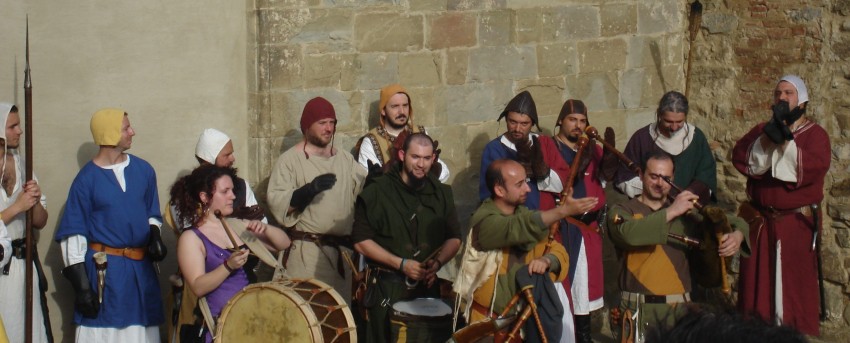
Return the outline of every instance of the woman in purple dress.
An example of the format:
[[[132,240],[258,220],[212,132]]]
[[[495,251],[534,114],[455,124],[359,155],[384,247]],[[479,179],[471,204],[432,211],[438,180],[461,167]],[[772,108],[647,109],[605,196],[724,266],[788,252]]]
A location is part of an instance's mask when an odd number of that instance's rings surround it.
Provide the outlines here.
[[[248,285],[248,280],[245,272],[242,268],[249,256],[247,248],[235,232],[225,227],[214,213],[219,210],[224,217],[233,213],[233,202],[235,198],[233,191],[233,182],[236,178],[236,172],[234,168],[204,165],[195,169],[191,174],[178,179],[171,188],[172,203],[177,209],[179,222],[193,223],[192,227],[180,236],[177,249],[179,268],[188,286],[198,297],[206,297],[212,317],[218,317],[226,303],[244,287]],[[255,220],[246,223],[247,229],[259,238],[271,251],[279,251],[288,247],[291,241],[281,229]],[[237,246],[233,246],[225,230],[230,230],[230,234],[235,238]],[[207,343],[213,338],[208,332]]]

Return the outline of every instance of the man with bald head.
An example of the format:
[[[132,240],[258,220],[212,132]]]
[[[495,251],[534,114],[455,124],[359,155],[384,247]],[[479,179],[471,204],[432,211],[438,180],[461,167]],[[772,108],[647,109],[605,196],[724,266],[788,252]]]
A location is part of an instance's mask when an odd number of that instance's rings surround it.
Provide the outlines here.
[[[471,312],[466,314],[472,323],[488,317],[493,317],[503,311],[509,300],[519,290],[515,280],[537,275],[544,276],[547,280],[541,284],[548,292],[547,302],[540,301],[539,306],[543,307],[560,308],[559,315],[544,321],[548,324],[544,329],[552,342],[561,337],[563,308],[554,288],[553,281],[561,282],[567,275],[569,260],[564,247],[557,242],[552,242],[551,252],[545,253],[550,225],[565,217],[586,212],[597,204],[598,198],[573,199],[571,195],[564,198],[561,205],[545,211],[530,210],[525,204],[531,190],[527,182],[526,168],[517,161],[506,159],[496,159],[487,167],[484,177],[489,197],[483,201],[470,220],[471,227],[463,257],[461,271],[453,289],[470,304]],[[566,335],[572,337],[572,331]]]
[[[360,337],[367,342],[392,342],[390,333],[389,306],[398,301],[424,297],[429,298],[440,298],[440,288],[437,282],[437,272],[454,257],[460,246],[460,227],[450,187],[441,183],[430,171],[435,163],[434,141],[422,132],[408,135],[396,156],[401,163],[396,163],[384,174],[375,178],[361,193],[357,199],[352,237],[355,249],[366,257],[369,279],[365,281],[372,294],[381,294],[373,300],[385,299],[384,303],[378,302],[363,304],[368,312],[367,322]],[[450,336],[442,332],[430,337],[407,337],[417,341],[445,341]]]
[[[75,293],[75,308],[74,321],[78,326],[76,336],[77,342],[160,342],[159,326],[164,320],[161,295],[154,263],[165,258],[166,250],[160,235],[161,217],[154,169],[144,160],[128,153],[135,133],[124,110],[108,108],[96,112],[91,119],[91,130],[95,144],[100,146],[97,155],[81,169],[71,185],[64,212],[54,238],[61,244],[62,256],[66,266],[61,273],[70,281]],[[104,252],[107,256],[108,269],[102,294],[98,294],[97,277],[93,254],[97,252]]]
[[[733,164],[747,179],[747,192],[751,207],[759,213],[752,218],[750,231],[753,247],[752,256],[741,260],[739,307],[747,313],[753,312],[770,322],[791,326],[808,335],[819,335],[818,309],[821,302],[818,290],[818,269],[819,233],[821,229],[820,203],[823,198],[824,179],[830,167],[831,157],[830,143],[827,132],[806,115],[809,96],[805,83],[797,75],[786,75],[777,82],[773,95],[773,116],[769,121],[757,125],[737,142],[733,150]]]

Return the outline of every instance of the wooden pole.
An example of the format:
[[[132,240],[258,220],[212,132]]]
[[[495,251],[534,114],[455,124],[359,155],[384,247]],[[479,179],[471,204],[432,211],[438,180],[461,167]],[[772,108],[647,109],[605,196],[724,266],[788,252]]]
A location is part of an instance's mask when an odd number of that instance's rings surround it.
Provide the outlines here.
[[[25,248],[26,278],[25,285],[26,289],[25,308],[25,342],[32,343],[33,321],[33,255],[34,245],[32,221],[33,223],[33,209],[31,208],[26,212],[25,235]],[[28,23],[28,18],[27,16],[26,29],[26,61],[24,85],[25,97],[25,131],[24,135],[25,141],[25,181],[33,180],[33,146],[32,139],[33,135],[32,124],[32,87],[30,69]]]

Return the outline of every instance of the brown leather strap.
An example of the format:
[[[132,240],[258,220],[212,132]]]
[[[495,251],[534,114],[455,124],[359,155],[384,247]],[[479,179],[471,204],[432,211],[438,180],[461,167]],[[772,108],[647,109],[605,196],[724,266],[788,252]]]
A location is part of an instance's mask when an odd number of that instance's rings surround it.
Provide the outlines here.
[[[812,217],[812,210],[811,205],[806,205],[798,208],[788,209],[778,209],[771,206],[763,207],[753,203],[753,204],[765,217],[774,218],[800,213],[807,217]]]
[[[135,248],[116,248],[110,247],[100,243],[90,243],[89,248],[95,251],[104,252],[109,255],[125,257],[134,260],[143,260],[147,249],[141,247]]]
[[[498,313],[493,312],[488,308],[472,300],[472,304],[471,309],[483,315],[492,319],[497,319],[498,317]]]
[[[328,246],[337,249],[337,270],[340,276],[345,277],[345,272],[343,264],[341,247],[346,247],[352,250],[351,235],[343,236],[324,234],[312,233],[300,231],[292,229],[287,231],[287,233],[292,240],[299,240],[313,243],[320,247],[323,246]],[[293,247],[292,246],[284,252],[283,262],[283,266],[286,267],[290,251]]]

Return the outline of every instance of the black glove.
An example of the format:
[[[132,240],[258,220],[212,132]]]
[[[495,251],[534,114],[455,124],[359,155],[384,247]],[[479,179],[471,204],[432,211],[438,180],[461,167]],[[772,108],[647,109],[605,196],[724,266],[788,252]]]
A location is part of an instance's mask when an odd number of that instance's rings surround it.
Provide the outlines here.
[[[332,173],[329,173],[320,175],[315,178],[309,183],[299,188],[293,192],[290,202],[290,206],[300,212],[304,210],[308,204],[312,201],[314,197],[320,193],[333,187],[336,181],[336,176]]]
[[[75,292],[75,307],[84,317],[93,318],[97,317],[99,306],[98,297],[92,289],[89,282],[86,272],[85,264],[82,262],[65,267],[61,273],[70,281]]]
[[[538,137],[535,136],[531,138],[533,143],[531,147],[531,157],[530,161],[532,172],[529,176],[534,178],[536,180],[542,180],[548,177],[550,170],[549,166],[544,160],[541,146],[540,146]]]
[[[699,180],[694,179],[691,183],[685,190],[689,191],[699,197],[698,202],[703,206],[708,205],[711,199],[711,190],[708,185]]]
[[[263,208],[258,205],[254,205],[252,206],[246,206],[236,209],[236,207],[230,217],[242,219],[251,220],[261,220],[265,218],[264,212]]]
[[[441,149],[439,149],[439,141],[435,140],[434,143],[434,152],[433,150],[434,156],[433,163],[430,169],[430,174],[437,178],[439,178],[441,174],[442,170],[442,164],[439,163],[439,156],[441,152]]]
[[[606,148],[603,152],[600,171],[602,179],[609,182],[615,179],[617,171],[619,168],[618,158],[615,154],[607,149]],[[604,134],[604,140],[609,146],[614,147],[616,143],[614,130],[610,127],[606,127]]]
[[[793,113],[790,109],[787,101],[780,101],[772,107],[773,115],[770,121],[763,127],[763,133],[768,136],[768,138],[776,144],[780,145],[787,141],[793,140],[793,136],[787,122],[795,116],[799,117],[798,113],[803,111],[796,107]]]
[[[383,174],[383,169],[381,165],[377,163],[373,163],[371,160],[367,160],[367,169],[368,173],[364,182],[364,187],[372,183],[375,179]]]
[[[147,251],[148,256],[155,262],[161,261],[166,257],[167,253],[167,248],[162,240],[160,231],[159,227],[154,225],[150,225],[150,233]]]

